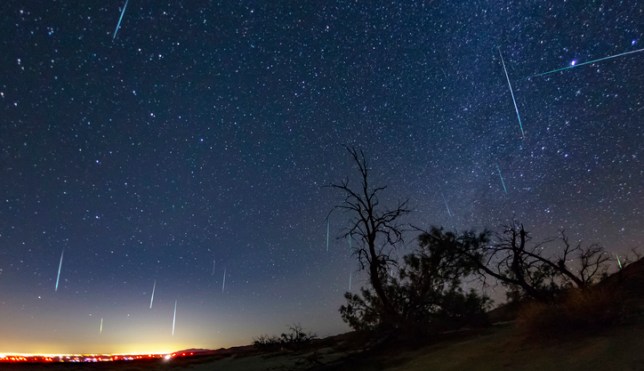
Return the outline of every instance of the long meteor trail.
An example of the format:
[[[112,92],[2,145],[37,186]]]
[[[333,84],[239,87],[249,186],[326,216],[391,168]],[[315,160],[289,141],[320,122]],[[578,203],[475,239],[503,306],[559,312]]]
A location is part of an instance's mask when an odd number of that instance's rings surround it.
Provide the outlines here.
[[[501,182],[504,191],[507,195],[507,189],[499,166],[497,162],[496,166]]]
[[[113,41],[114,41],[117,35],[119,29],[125,12],[127,7],[128,3],[129,0],[126,0],[126,1],[121,11],[121,13],[117,24],[113,34]]]
[[[538,77],[570,69],[585,65],[603,61],[619,57],[637,53],[644,51],[644,48],[635,50],[629,51],[605,57],[584,62],[580,63],[576,63],[572,65],[566,67],[560,68],[545,72],[534,75],[531,77]]]
[[[102,334],[103,328],[103,318],[101,318],[100,323],[99,330],[99,334]]]
[[[174,311],[173,317],[172,330],[172,336],[174,336],[175,332],[176,317],[177,305],[177,300],[175,300]]]
[[[511,95],[515,109],[520,129],[522,136],[523,139],[525,139],[525,135],[521,119],[518,108],[513,91],[513,90],[509,77],[500,48],[498,48],[501,59],[502,64],[508,84]]]
[[[151,310],[153,303],[154,297],[156,285],[156,280],[155,280],[153,285],[153,289],[151,294],[151,298],[149,307]]]
[[[63,262],[64,252],[64,248],[61,253],[59,264],[56,281],[55,287],[55,291],[56,293],[58,289],[60,276]]]

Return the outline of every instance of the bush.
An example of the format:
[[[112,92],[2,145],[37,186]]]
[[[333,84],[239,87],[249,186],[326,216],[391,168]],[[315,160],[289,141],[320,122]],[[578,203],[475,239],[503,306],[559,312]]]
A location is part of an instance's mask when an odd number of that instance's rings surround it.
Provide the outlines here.
[[[416,337],[424,338],[437,332],[487,324],[486,310],[490,301],[485,295],[472,291],[466,293],[463,289],[462,279],[474,273],[475,268],[469,261],[458,254],[458,246],[465,244],[464,240],[475,239],[466,233],[465,237],[434,227],[431,232],[421,234],[418,239],[419,245],[417,249],[404,257],[396,275],[383,271],[382,287],[390,308],[386,307],[381,298],[374,289],[361,288],[359,294],[345,293],[346,304],[340,307],[341,318],[356,331],[370,331],[397,332],[399,337],[407,338]]]
[[[254,339],[253,344],[254,347],[260,350],[269,351],[273,351],[281,349],[281,342],[279,337],[275,336],[264,335],[260,335],[260,336]]]
[[[552,303],[533,302],[526,304],[520,309],[517,320],[517,324],[522,333],[528,337],[535,338],[564,337],[577,334],[600,331],[619,323],[625,318],[626,310],[624,303],[624,296],[621,291],[604,287],[593,287],[585,289],[571,289],[558,300]]]
[[[283,333],[279,336],[262,335],[253,340],[253,346],[258,349],[267,351],[288,350],[300,350],[312,342],[317,336],[312,333],[305,333],[302,326],[298,324],[294,324],[289,327],[289,332]]]

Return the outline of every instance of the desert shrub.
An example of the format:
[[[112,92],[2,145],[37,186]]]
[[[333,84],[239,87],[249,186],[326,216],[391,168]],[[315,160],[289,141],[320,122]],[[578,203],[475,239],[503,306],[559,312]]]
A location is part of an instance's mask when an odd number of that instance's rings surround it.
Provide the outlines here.
[[[253,344],[254,347],[260,350],[269,351],[279,350],[281,347],[281,343],[280,338],[276,336],[265,335],[261,335],[254,339]]]
[[[281,334],[279,337],[277,336],[262,335],[254,339],[253,344],[254,347],[260,350],[268,351],[285,350],[298,350],[303,348],[318,337],[313,333],[307,332],[304,331],[302,326],[298,324],[289,326],[289,331]]]
[[[487,323],[486,310],[490,302],[486,296],[475,291],[464,292],[462,283],[463,278],[474,273],[475,267],[459,255],[457,246],[465,244],[464,240],[475,237],[468,236],[464,237],[434,227],[431,232],[421,234],[418,239],[419,245],[417,249],[404,257],[397,274],[387,274],[383,276],[383,290],[396,315],[393,319],[374,290],[362,287],[359,293],[345,293],[347,303],[340,307],[341,318],[356,331],[367,331],[380,330],[384,332],[397,332],[403,338],[422,337],[439,331],[450,330],[472,326],[479,326]]]
[[[285,348],[298,348],[303,345],[308,344],[317,337],[315,334],[308,332],[308,333],[303,330],[302,326],[298,324],[294,324],[289,327],[289,332],[283,333],[279,336],[282,344]]]
[[[572,289],[567,292],[559,299],[553,303],[533,302],[527,303],[520,309],[517,320],[517,324],[522,333],[528,337],[535,338],[564,337],[584,333],[600,331],[621,322],[624,318],[626,311],[624,304],[624,295],[619,290],[602,287],[593,287],[586,289]]]

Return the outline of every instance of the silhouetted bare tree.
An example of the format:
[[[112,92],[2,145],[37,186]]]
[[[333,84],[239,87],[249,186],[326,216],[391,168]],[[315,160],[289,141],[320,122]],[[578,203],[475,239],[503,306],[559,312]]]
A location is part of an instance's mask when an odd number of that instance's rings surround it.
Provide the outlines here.
[[[387,188],[386,186],[371,186],[370,181],[370,171],[367,160],[363,152],[354,148],[346,147],[358,169],[360,177],[360,185],[353,187],[346,177],[341,183],[331,184],[330,187],[339,191],[343,194],[344,200],[334,208],[345,211],[350,217],[348,229],[344,236],[359,241],[354,250],[362,269],[367,270],[370,282],[381,305],[383,325],[388,326],[395,326],[399,316],[389,298],[385,288],[388,272],[388,266],[393,262],[390,257],[391,251],[397,247],[403,240],[403,229],[399,219],[409,213],[408,200],[400,201],[394,207],[389,208],[380,203],[379,194]]]
[[[515,224],[511,226],[505,226],[503,230],[497,237],[496,241],[484,244],[462,244],[461,253],[466,257],[476,266],[479,273],[495,278],[505,285],[521,291],[528,296],[540,301],[548,301],[565,286],[572,286],[584,289],[599,279],[606,270],[610,258],[601,246],[595,244],[584,247],[580,244],[572,245],[563,230],[560,237],[555,239],[550,239],[538,244],[528,244],[531,239],[529,234],[522,225]],[[552,244],[559,240],[564,246],[556,253],[552,253]],[[489,231],[483,233],[489,236]]]

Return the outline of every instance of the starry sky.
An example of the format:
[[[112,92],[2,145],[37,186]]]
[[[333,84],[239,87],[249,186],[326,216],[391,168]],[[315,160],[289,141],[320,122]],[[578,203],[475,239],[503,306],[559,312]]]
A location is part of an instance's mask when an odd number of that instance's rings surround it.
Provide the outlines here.
[[[612,253],[623,254],[644,240],[644,53],[637,52],[589,64],[582,63],[644,48],[644,4],[640,1],[366,1],[166,1],[136,0],[122,1],[6,1],[0,7],[0,352],[143,352],[249,344],[256,335],[281,333],[293,322],[322,336],[347,331],[338,312],[352,275],[352,290],[366,282],[340,233],[348,216],[334,212],[329,216],[330,244],[326,246],[327,214],[342,198],[325,186],[349,176],[356,185],[356,172],[344,145],[364,149],[371,164],[374,184],[388,184],[384,198],[393,201],[409,197],[414,212],[404,221],[419,226],[439,225],[459,229],[494,227],[516,218],[540,241],[565,227],[573,241],[600,242]],[[507,78],[510,82],[523,127],[522,135]],[[536,74],[575,65],[569,69],[541,76]],[[399,255],[412,249],[414,234]]]

